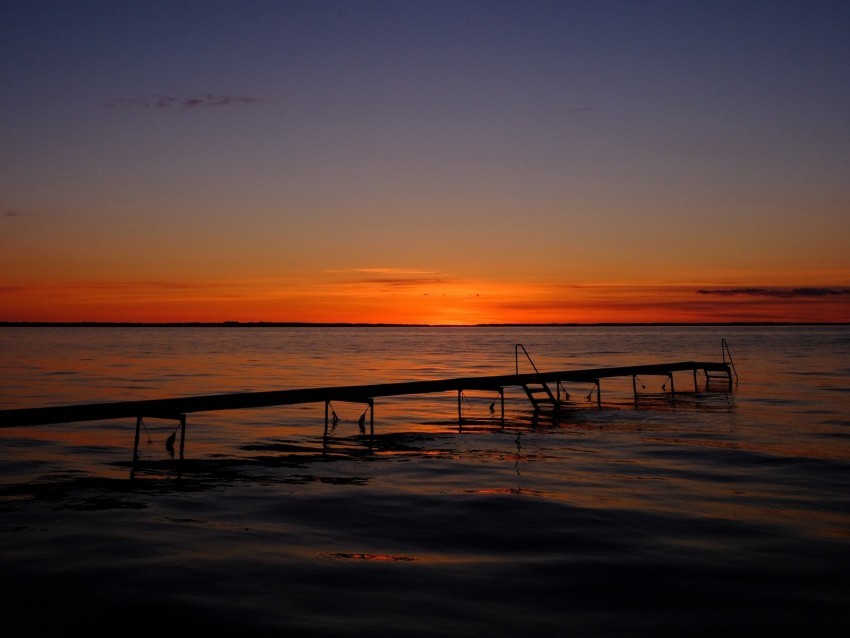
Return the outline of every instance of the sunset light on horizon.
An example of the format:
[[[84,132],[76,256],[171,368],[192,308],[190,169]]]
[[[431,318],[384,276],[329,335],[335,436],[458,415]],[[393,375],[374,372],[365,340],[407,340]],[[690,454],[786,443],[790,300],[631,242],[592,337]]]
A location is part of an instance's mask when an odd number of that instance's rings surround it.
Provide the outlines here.
[[[282,322],[464,325],[502,323],[850,322],[850,5],[844,2],[470,2],[9,2],[1,8],[0,73],[5,90],[0,110],[0,322]]]

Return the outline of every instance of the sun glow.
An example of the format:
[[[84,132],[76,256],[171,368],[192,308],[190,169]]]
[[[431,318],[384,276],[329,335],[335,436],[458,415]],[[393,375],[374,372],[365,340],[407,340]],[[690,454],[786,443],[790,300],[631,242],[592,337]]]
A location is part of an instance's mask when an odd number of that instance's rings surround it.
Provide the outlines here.
[[[2,321],[239,322],[381,323],[447,325],[467,325],[497,323],[621,323],[751,321],[804,322],[843,322],[850,319],[850,290],[843,288],[730,287],[689,284],[666,285],[657,283],[569,285],[550,283],[507,283],[459,278],[432,271],[370,268],[274,278],[178,281],[142,281],[58,282],[46,285],[12,286],[3,289]]]

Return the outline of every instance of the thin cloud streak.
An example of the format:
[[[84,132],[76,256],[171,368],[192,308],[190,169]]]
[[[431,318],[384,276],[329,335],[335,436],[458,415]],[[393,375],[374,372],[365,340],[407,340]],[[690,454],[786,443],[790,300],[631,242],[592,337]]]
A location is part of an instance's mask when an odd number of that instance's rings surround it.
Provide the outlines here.
[[[789,299],[794,298],[814,298],[850,295],[850,289],[844,288],[810,287],[793,288],[789,289],[781,288],[736,288],[702,289],[696,290],[697,294],[706,295],[763,297]]]
[[[376,274],[399,275],[409,275],[413,276],[422,275],[431,275],[436,274],[436,271],[409,269],[386,267],[372,267],[368,268],[351,268],[339,270],[328,270],[327,273],[359,273]]]
[[[180,98],[164,95],[158,95],[140,98],[127,98],[123,97],[111,100],[106,105],[111,108],[140,108],[156,110],[178,112],[195,109],[228,106],[252,105],[267,102],[266,98],[247,96],[239,96],[206,94],[198,97],[186,98]]]
[[[427,278],[403,278],[381,277],[374,277],[358,280],[358,283],[371,284],[396,287],[406,287],[428,285],[443,285],[451,283],[449,279],[435,277]]]
[[[441,286],[458,282],[453,279],[434,271],[385,267],[370,267],[368,268],[352,268],[340,270],[325,271],[329,274],[341,275],[348,275],[353,278],[329,283],[341,284],[347,286],[380,286],[396,288],[406,288],[427,285],[434,285]]]

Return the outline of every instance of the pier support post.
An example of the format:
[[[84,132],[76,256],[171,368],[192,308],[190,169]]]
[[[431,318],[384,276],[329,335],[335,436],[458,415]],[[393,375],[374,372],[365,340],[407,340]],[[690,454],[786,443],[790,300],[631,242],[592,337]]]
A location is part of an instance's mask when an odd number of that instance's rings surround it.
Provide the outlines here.
[[[181,430],[181,434],[179,456],[179,460],[183,461],[184,455],[185,438],[186,420],[186,414],[181,414],[179,417]]]
[[[673,373],[669,372],[667,376],[670,382],[670,387],[671,397],[675,397],[675,389],[673,377]]]
[[[597,407],[601,409],[601,388],[600,381],[601,380],[597,379],[595,381],[597,397]]]
[[[637,376],[634,374],[632,375],[632,379],[633,391],[635,400],[637,400],[638,396],[637,385],[636,380]]]
[[[142,417],[137,415],[136,424],[135,435],[133,453],[133,461],[135,462],[138,458],[138,449],[140,437],[140,429],[142,421]]]
[[[374,399],[369,397],[368,402],[370,417],[370,438],[374,438]]]
[[[462,390],[458,390],[457,395],[458,424],[462,424]]]
[[[505,401],[504,388],[500,386],[499,391],[500,395],[501,417],[501,425],[504,426],[505,416]]]
[[[327,438],[328,430],[329,405],[329,400],[325,400],[324,405],[324,431],[323,436]]]
[[[697,371],[695,367],[693,370],[694,392],[697,393],[698,391],[698,386]]]

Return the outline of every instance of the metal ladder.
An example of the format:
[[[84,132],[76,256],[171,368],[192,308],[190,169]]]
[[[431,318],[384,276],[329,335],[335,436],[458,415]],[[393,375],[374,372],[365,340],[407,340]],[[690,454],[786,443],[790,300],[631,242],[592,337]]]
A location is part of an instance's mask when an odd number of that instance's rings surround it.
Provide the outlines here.
[[[733,373],[735,385],[738,383],[738,376],[732,356],[725,338],[721,338],[721,345],[723,361],[726,366],[726,371],[718,374],[710,374],[709,371],[704,371],[707,385],[710,385],[713,380],[721,380],[727,384],[730,390],[733,384]]]
[[[553,410],[558,410],[560,407],[560,402],[553,393],[546,382],[541,379],[539,382],[523,383],[520,385],[526,394],[534,409],[535,413],[539,413],[541,409],[541,405],[551,405]],[[519,375],[519,350],[521,349],[537,375],[541,375],[523,344],[515,344],[516,375]]]

